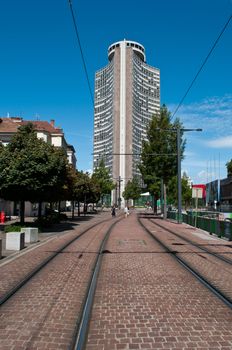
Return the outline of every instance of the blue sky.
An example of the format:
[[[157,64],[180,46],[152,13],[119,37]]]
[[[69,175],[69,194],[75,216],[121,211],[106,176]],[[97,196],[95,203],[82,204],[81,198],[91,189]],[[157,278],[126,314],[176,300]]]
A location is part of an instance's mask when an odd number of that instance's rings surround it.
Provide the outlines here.
[[[86,170],[91,169],[92,165],[93,108],[70,13],[67,0],[13,0],[0,2],[0,41],[1,45],[0,66],[0,116],[13,116],[20,115],[25,119],[56,120],[56,125],[63,128],[67,141],[76,147],[79,169]],[[94,90],[94,72],[107,64],[107,49],[113,42],[125,39],[137,41],[146,48],[147,63],[160,69],[161,73],[161,103],[165,103],[172,113],[180,101],[220,32],[232,12],[232,0],[144,0],[140,3],[129,0],[105,1],[72,0],[76,15],[79,33],[92,89]],[[202,183],[217,177],[226,177],[225,163],[232,158],[232,20],[178,112],[176,116],[182,120],[186,128],[202,128],[203,132],[191,132],[185,134],[187,141],[185,156],[182,167],[196,183]]]

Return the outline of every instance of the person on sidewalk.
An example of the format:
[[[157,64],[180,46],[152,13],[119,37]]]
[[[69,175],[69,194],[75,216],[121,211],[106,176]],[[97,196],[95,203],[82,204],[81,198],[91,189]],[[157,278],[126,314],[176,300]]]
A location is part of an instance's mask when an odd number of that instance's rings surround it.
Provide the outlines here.
[[[124,209],[124,215],[126,219],[129,214],[129,211],[127,205]]]
[[[113,218],[114,217],[116,216],[116,210],[114,205],[111,210],[111,214]]]

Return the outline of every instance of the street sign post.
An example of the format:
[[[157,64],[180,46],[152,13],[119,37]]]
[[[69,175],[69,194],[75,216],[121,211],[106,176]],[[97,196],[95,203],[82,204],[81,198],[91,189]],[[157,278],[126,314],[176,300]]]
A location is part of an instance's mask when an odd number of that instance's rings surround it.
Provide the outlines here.
[[[197,225],[197,221],[198,207],[198,198],[203,198],[203,189],[199,187],[193,187],[192,190],[192,198],[195,198],[196,216],[195,214],[195,229]]]

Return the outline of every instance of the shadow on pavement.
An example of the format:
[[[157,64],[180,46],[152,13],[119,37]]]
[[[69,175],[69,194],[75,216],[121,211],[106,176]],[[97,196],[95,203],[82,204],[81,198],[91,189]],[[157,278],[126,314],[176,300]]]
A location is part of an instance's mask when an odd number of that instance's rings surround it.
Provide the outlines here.
[[[73,229],[77,226],[82,222],[86,222],[90,220],[95,216],[86,216],[74,217],[74,219],[68,218],[68,220],[60,223],[54,224],[50,227],[46,228],[43,228],[42,234],[45,233],[49,233],[47,232],[54,233],[68,231]]]

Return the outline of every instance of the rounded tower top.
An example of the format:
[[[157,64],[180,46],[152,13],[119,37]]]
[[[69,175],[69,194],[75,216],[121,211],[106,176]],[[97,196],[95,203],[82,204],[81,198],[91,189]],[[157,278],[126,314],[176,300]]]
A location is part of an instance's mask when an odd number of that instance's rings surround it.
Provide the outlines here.
[[[128,41],[124,39],[124,41],[122,41],[116,42],[109,46],[108,51],[108,58],[110,62],[114,56],[115,48],[120,47],[124,42],[126,46],[127,47],[131,47],[136,53],[140,58],[142,61],[146,61],[145,50],[143,46],[137,42],[133,41]]]

